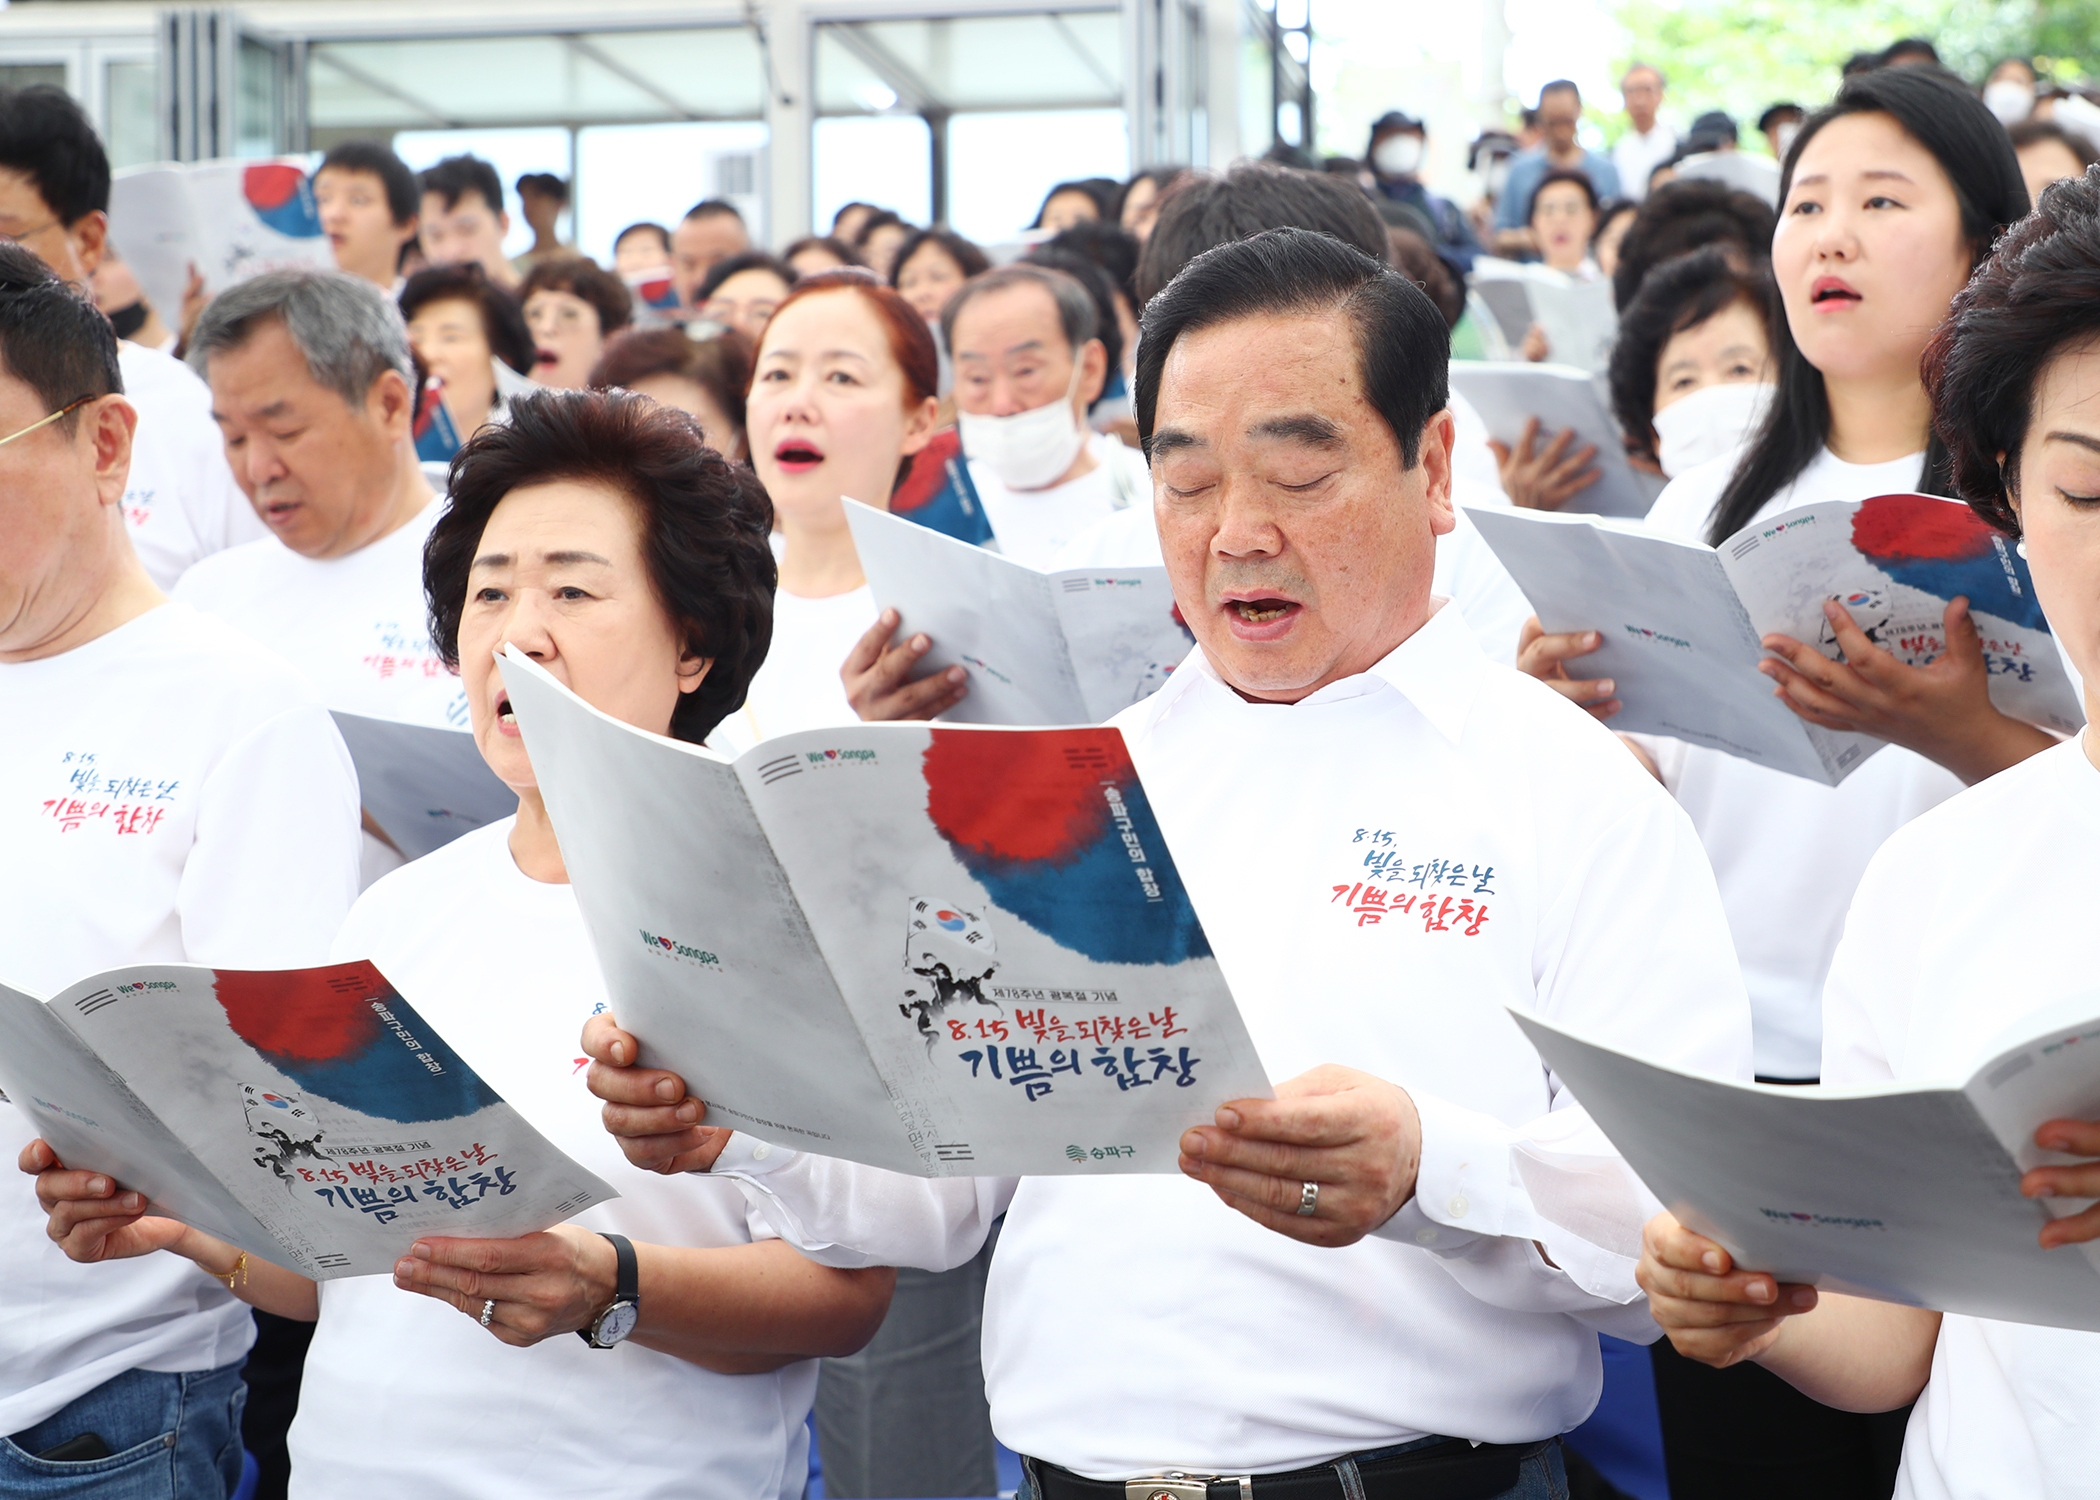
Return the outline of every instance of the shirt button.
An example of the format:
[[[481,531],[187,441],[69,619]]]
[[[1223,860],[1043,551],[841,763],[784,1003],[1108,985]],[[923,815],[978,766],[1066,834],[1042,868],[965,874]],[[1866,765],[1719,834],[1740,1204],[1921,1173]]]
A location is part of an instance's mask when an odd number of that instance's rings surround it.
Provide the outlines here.
[[[751,1154],[753,1161],[765,1161],[772,1155],[772,1148],[769,1144],[759,1143],[754,1146]]]
[[[1469,1201],[1463,1193],[1452,1196],[1447,1205],[1448,1214],[1454,1219],[1461,1219],[1465,1217],[1470,1207]]]
[[[1416,1242],[1425,1246],[1435,1243],[1439,1237],[1439,1233],[1435,1228],[1426,1227],[1416,1230],[1414,1237]]]

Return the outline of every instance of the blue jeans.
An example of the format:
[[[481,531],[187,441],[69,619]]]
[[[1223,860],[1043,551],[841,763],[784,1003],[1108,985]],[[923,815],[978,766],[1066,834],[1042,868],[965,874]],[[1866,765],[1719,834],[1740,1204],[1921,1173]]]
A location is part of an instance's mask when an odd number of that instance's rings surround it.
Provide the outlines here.
[[[237,1489],[242,1472],[241,1415],[247,1397],[239,1362],[215,1370],[184,1373],[130,1371],[81,1396],[39,1424],[0,1441],[0,1496],[35,1500],[223,1500]],[[87,1432],[100,1436],[110,1451],[109,1457],[84,1461],[47,1461],[33,1456]]]

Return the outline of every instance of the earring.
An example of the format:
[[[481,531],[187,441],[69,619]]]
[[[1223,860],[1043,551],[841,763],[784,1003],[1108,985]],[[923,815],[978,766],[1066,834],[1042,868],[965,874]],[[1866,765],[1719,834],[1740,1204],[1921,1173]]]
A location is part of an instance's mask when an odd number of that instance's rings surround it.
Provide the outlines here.
[[[2017,541],[2014,549],[2019,558],[2024,561],[2028,558],[2027,546],[2023,537]]]

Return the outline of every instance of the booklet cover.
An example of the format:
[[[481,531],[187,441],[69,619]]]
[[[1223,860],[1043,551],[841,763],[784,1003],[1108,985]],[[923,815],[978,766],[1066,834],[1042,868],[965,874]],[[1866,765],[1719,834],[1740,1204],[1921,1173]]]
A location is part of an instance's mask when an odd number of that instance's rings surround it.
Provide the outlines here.
[[[517,811],[517,794],[498,779],[482,757],[470,731],[373,718],[337,711],[331,714],[349,750],[359,779],[361,807],[369,820],[405,859],[414,860],[481,826],[509,817]]]
[[[734,760],[625,725],[585,704],[529,659],[506,647],[501,669],[620,1023],[643,1041],[645,1063],[678,1070],[715,1122],[789,1146],[922,1176],[1176,1171],[1179,1134],[1234,1098],[1270,1096],[1267,1078],[1117,731],[864,724],[772,738]]]
[[[335,267],[334,251],[321,226],[302,158],[222,160],[149,165],[118,171],[110,182],[110,238],[132,268],[145,295],[171,327],[178,325],[191,266],[196,267],[210,296],[254,275],[295,266]]]
[[[2037,601],[2027,566],[2009,543],[1961,502],[1917,494],[1891,494],[1853,502],[1824,502],[1754,522],[1716,548],[1652,531],[1638,523],[1514,510],[1468,508],[1468,513],[1529,599],[1547,631],[1598,630],[1605,644],[1577,665],[1583,676],[1614,678],[1623,707],[1611,728],[1678,738],[1826,784],[1837,784],[1885,744],[1869,736],[1831,731],[1804,722],[1774,695],[1774,683],[1757,670],[1764,634],[1783,633],[1842,657],[1823,605],[1837,600],[1873,642],[1909,665],[1927,664],[1945,652],[1944,611],[1954,597],[1966,596],[1981,635],[1993,703],[2006,714],[2067,735],[2082,727],[2083,711]]]
[[[2036,1236],[2049,1219],[2084,1211],[2092,1200],[2023,1198],[2018,1180],[2031,1167],[2078,1160],[2034,1146],[2033,1133],[2050,1118],[2093,1118],[2100,1091],[2100,996],[2085,994],[2060,1001],[2012,1026],[1968,1077],[1925,1086],[1807,1087],[1764,1085],[1697,1075],[1643,1061],[1562,1031],[1530,1013],[1511,1012],[1552,1069],[1564,1080],[1637,1174],[1680,1221],[1722,1244],[1742,1267],[1848,1294],[1993,1319],[2100,1332],[2100,1245],[2042,1250]]]
[[[368,962],[286,971],[231,971],[176,964],[136,966],[95,975],[46,1002],[0,984],[0,1083],[69,1167],[101,1172],[149,1198],[149,1213],[178,1219],[264,1259],[318,1280],[385,1273],[420,1235],[503,1238],[538,1232],[618,1194],[544,1138],[482,1080]],[[492,998],[491,1024],[501,1024],[500,1000]]]
[[[1534,446],[1550,443],[1559,432],[1572,429],[1571,452],[1593,445],[1598,478],[1569,499],[1562,512],[1644,518],[1665,482],[1633,468],[1626,455],[1622,436],[1593,375],[1565,365],[1453,360],[1450,369],[1450,386],[1477,410],[1493,438],[1513,450],[1522,439],[1528,420],[1537,417],[1540,427]]]
[[[1194,647],[1194,637],[1180,619],[1165,568],[1077,569],[1048,574],[864,504],[848,503],[845,514],[877,604],[899,611],[902,636],[925,632],[932,640],[921,671],[938,671],[960,664],[970,673],[969,693],[948,717],[980,725],[1096,724],[1158,690]]]

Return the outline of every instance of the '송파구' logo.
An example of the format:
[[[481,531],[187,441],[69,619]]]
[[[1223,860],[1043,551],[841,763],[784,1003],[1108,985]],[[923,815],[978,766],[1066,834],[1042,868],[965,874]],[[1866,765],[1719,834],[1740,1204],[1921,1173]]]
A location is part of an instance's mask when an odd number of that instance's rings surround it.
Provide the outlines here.
[[[721,962],[714,952],[690,946],[661,935],[639,930],[640,937],[645,947],[654,954],[687,964],[721,971]]]

